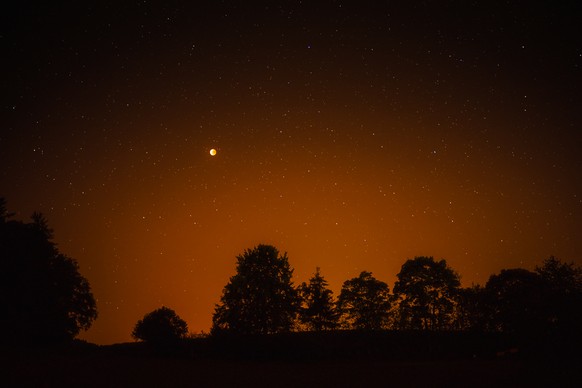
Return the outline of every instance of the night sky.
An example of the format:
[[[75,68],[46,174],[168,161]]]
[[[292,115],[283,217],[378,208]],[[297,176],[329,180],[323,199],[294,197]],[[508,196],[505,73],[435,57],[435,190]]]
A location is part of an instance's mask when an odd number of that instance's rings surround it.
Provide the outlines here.
[[[96,297],[100,317],[82,338],[101,344],[127,341],[138,318],[163,305],[174,308],[194,332],[209,331],[214,306],[235,268],[235,256],[260,243],[271,244],[289,255],[296,284],[308,280],[318,266],[337,296],[343,282],[365,270],[392,286],[403,262],[420,254],[445,260],[461,275],[462,285],[481,284],[503,268],[533,268],[551,255],[582,265],[582,8],[578,2],[482,1],[362,2],[320,1],[255,3],[220,1],[172,3],[138,2],[20,2],[3,8],[1,19],[2,76],[0,146],[0,192],[17,219],[26,220],[35,209],[46,215],[61,251],[77,260]]]

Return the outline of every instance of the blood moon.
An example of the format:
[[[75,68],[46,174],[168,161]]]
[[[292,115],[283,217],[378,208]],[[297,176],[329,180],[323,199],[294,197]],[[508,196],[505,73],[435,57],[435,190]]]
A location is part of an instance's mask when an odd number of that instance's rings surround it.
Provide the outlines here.
[[[213,148],[209,150],[209,152],[211,156],[215,156],[217,154],[217,150]]]

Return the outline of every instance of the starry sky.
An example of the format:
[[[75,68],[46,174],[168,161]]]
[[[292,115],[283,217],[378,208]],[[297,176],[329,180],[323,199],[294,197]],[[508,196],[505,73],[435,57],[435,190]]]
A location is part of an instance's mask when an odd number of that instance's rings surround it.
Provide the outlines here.
[[[0,192],[18,219],[26,220],[35,209],[46,215],[61,251],[77,260],[96,297],[100,317],[81,338],[100,344],[129,341],[132,328],[144,314],[163,305],[174,308],[194,332],[209,331],[214,306],[235,268],[235,256],[260,243],[272,244],[288,254],[296,284],[308,280],[318,266],[337,296],[343,282],[365,270],[391,285],[405,260],[422,255],[444,258],[461,276],[463,286],[485,283],[490,275],[504,268],[533,268],[550,255],[582,265],[582,8],[577,1],[446,1],[407,2],[324,1],[268,2],[22,2],[5,7],[0,25],[3,71],[1,101],[0,156]]]

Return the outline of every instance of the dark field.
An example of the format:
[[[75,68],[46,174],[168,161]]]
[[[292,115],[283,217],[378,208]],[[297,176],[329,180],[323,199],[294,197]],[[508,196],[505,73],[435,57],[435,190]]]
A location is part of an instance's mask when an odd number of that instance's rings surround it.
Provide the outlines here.
[[[64,387],[380,387],[388,386],[461,387],[580,386],[582,379],[580,359],[537,354],[533,357],[515,349],[504,354],[492,354],[485,345],[477,354],[467,355],[462,346],[443,346],[441,339],[425,339],[420,343],[407,338],[399,343],[391,336],[367,337],[327,338],[292,335],[273,339],[255,338],[234,341],[226,340],[218,342],[205,339],[195,340],[171,349],[153,349],[141,344],[124,344],[102,347],[81,343],[67,348],[2,349],[0,357],[2,380],[1,386]],[[410,344],[408,351],[403,353],[404,342]],[[475,348],[474,342],[465,347]],[[451,344],[451,338],[446,338],[446,343]]]
[[[166,386],[189,387],[239,387],[243,386],[286,387],[316,386],[331,387],[406,386],[531,386],[532,379],[527,377],[527,368],[522,362],[514,360],[494,361],[469,361],[414,363],[400,363],[389,361],[338,361],[294,362],[195,360],[118,357],[101,358],[87,357],[72,358],[59,356],[37,357],[15,360],[2,360],[8,374],[7,386],[68,387],[162,387]]]

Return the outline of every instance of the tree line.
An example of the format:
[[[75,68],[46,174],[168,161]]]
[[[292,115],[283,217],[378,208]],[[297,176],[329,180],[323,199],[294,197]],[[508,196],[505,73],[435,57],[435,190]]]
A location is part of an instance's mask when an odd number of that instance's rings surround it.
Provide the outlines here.
[[[577,332],[582,325],[582,269],[572,263],[565,263],[553,257],[548,258],[532,271],[520,268],[502,270],[491,276],[484,286],[461,287],[460,276],[445,261],[423,256],[406,260],[401,268],[391,293],[388,284],[375,278],[371,272],[363,271],[357,276],[344,282],[337,298],[318,267],[310,279],[295,286],[293,282],[293,271],[286,253],[282,254],[272,245],[259,245],[237,256],[236,271],[225,286],[213,313],[211,335],[258,335],[302,331],[360,330],[368,331],[387,330],[504,332],[532,335],[569,335]],[[77,262],[59,252],[45,218],[39,213],[34,214],[30,223],[11,220],[12,214],[8,213],[5,200],[0,197],[0,260],[2,267],[0,274],[0,325],[5,341],[61,341],[74,338],[81,330],[87,330],[97,317],[97,308],[89,283],[79,272]],[[135,324],[132,337],[149,342],[169,342],[185,338],[188,333],[187,324],[170,308],[162,307],[147,314]]]
[[[459,275],[445,261],[423,256],[407,260],[402,266],[391,293],[388,284],[375,278],[371,272],[363,271],[357,277],[344,281],[337,299],[318,267],[309,281],[293,287],[292,272],[286,253],[281,255],[274,246],[260,245],[237,257],[237,272],[226,285],[213,316],[212,333],[267,334],[298,330],[314,331],[344,329],[369,330],[417,330],[444,331],[467,330],[512,332],[525,331],[549,332],[576,328],[582,322],[579,310],[582,300],[582,270],[571,263],[564,263],[554,257],[549,258],[533,271],[522,269],[507,269],[491,276],[484,287],[477,285],[461,287]]]
[[[295,287],[292,281],[293,272],[286,253],[281,255],[275,247],[268,245],[259,245],[237,256],[236,271],[224,288],[219,303],[215,306],[211,335],[264,335],[297,331],[365,330],[391,330],[499,332],[529,336],[568,336],[577,332],[582,323],[582,269],[571,263],[565,263],[551,256],[533,271],[520,268],[503,270],[498,274],[491,275],[485,286],[476,285],[461,287],[459,275],[445,261],[423,256],[407,260],[402,266],[391,293],[388,284],[375,278],[371,272],[363,271],[356,277],[345,281],[337,299],[318,267],[308,282],[303,282]],[[156,329],[147,336],[140,335],[140,328],[155,321],[159,326],[159,331],[167,333],[173,325],[169,321],[178,318],[174,338],[180,338],[186,335],[185,323],[179,319],[173,310],[164,307],[149,314],[137,323],[133,338],[156,342]],[[160,316],[168,317],[165,322]]]

